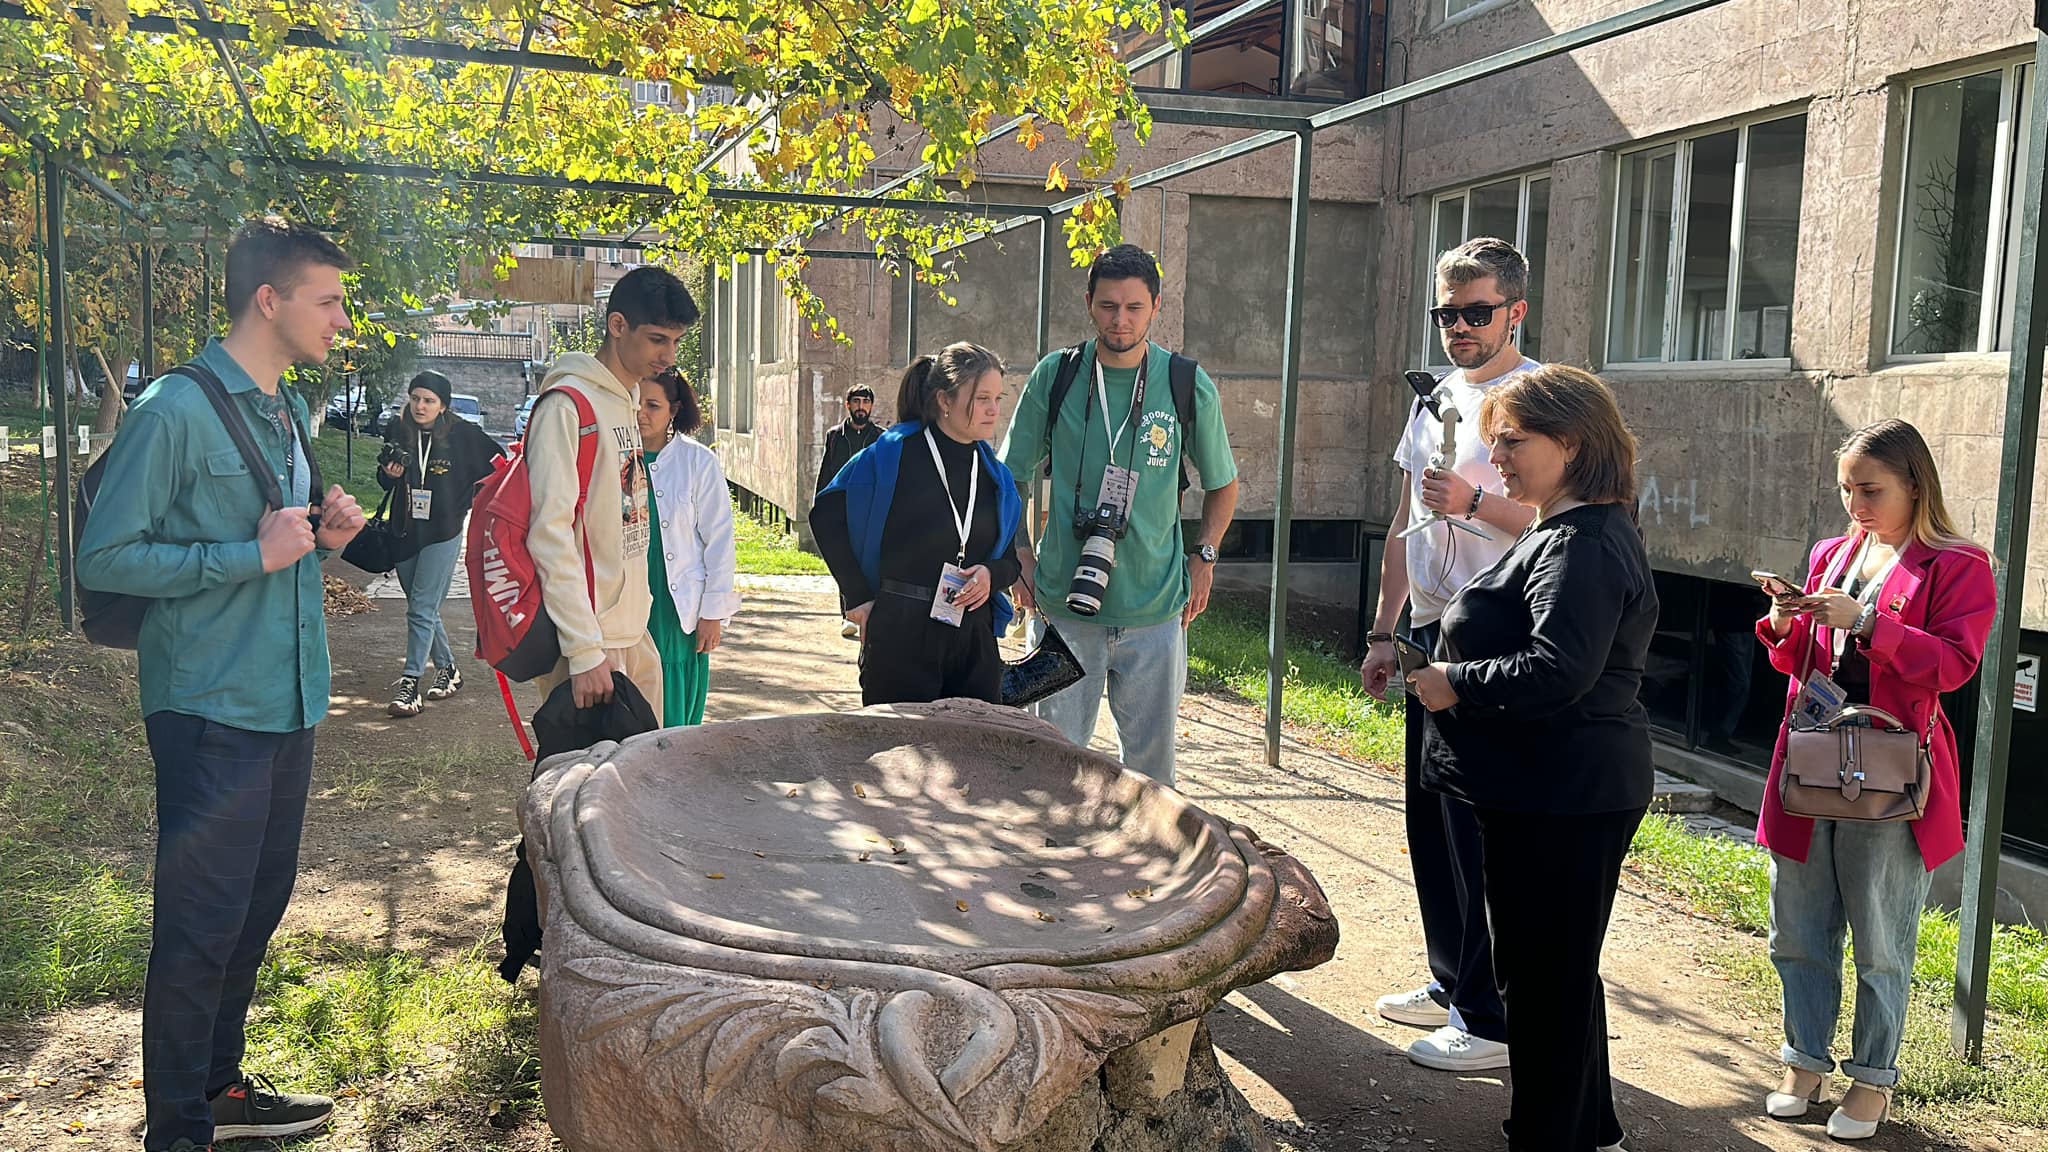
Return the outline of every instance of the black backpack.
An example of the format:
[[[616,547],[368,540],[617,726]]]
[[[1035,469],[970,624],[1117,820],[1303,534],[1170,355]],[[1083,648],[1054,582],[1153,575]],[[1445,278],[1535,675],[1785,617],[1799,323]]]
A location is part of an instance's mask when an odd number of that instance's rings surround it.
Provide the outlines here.
[[[1169,380],[1176,412],[1181,426],[1179,461],[1179,491],[1184,492],[1190,487],[1186,447],[1196,427],[1196,361],[1176,352],[1170,354]],[[1064,402],[1079,373],[1088,346],[1085,342],[1062,350],[1048,405],[1044,441],[1044,473],[1051,476],[1051,454],[1053,434]]]
[[[145,615],[154,598],[89,589],[77,581],[74,567],[74,589],[80,616],[80,626],[88,641],[104,647],[136,649]],[[262,492],[269,510],[284,508],[284,495],[239,411],[234,406],[224,384],[212,370],[194,361],[171,370],[196,381],[221,419]],[[93,507],[97,503],[107,464],[117,445],[111,445],[85,470],[75,495],[71,542],[75,558]],[[287,416],[309,466],[311,498],[317,503],[324,488],[317,461],[297,420]]]

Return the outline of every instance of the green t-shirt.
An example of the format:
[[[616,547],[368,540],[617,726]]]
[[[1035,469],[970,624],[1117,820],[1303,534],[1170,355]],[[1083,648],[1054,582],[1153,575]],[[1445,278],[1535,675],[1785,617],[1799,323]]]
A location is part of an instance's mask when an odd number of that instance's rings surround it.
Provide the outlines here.
[[[1137,370],[1103,370],[1110,427],[1106,428],[1095,382],[1094,341],[1088,342],[1077,376],[1064,398],[1053,437],[1050,518],[1040,540],[1034,589],[1040,606],[1052,616],[1073,619],[1064,602],[1080,550],[1072,529],[1078,477],[1081,502],[1094,503],[1110,458],[1110,435],[1129,418],[1130,426],[1116,445],[1115,463],[1139,474],[1128,528],[1117,548],[1113,570],[1096,623],[1112,627],[1149,627],[1177,617],[1188,601],[1189,585],[1180,516],[1179,479],[1182,433],[1169,378],[1169,352],[1150,345],[1143,406],[1132,415]],[[1054,353],[1039,361],[1018,400],[1000,456],[1021,484],[1036,480],[1043,457],[1047,408],[1061,355]],[[1227,487],[1237,476],[1214,382],[1198,367],[1195,392],[1196,430],[1185,450],[1204,491]]]

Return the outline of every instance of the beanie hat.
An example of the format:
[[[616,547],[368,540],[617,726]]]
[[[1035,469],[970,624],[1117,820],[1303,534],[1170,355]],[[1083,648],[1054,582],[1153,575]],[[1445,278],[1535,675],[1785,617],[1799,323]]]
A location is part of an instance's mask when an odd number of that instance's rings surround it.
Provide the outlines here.
[[[431,370],[426,370],[414,375],[408,387],[408,391],[425,388],[433,392],[440,400],[444,407],[451,403],[452,393],[452,383],[442,372]]]

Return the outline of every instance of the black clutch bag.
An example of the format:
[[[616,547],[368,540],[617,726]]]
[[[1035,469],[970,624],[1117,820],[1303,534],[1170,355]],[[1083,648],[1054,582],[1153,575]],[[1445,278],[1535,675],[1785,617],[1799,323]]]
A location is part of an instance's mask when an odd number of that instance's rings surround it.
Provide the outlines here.
[[[407,523],[390,515],[395,488],[386,490],[376,512],[343,550],[342,557],[344,561],[370,574],[382,575],[395,570],[396,565],[417,551],[416,539]]]
[[[1037,647],[1015,662],[1005,662],[1001,688],[1001,703],[1007,706],[1021,708],[1046,698],[1079,682],[1085,676],[1085,670],[1053,625],[1049,622]]]

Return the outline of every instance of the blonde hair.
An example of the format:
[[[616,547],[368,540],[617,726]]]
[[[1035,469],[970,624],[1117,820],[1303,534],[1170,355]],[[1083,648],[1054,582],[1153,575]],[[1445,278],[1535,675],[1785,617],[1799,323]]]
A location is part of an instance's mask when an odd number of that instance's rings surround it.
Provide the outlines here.
[[[1858,455],[1881,465],[1907,482],[1915,501],[1912,523],[1913,537],[1935,550],[1962,549],[1988,556],[1988,550],[1958,532],[1945,503],[1939,474],[1929,447],[1915,426],[1900,419],[1886,419],[1866,426],[1850,434],[1837,451],[1837,461]],[[1850,534],[1858,530],[1852,522]]]

